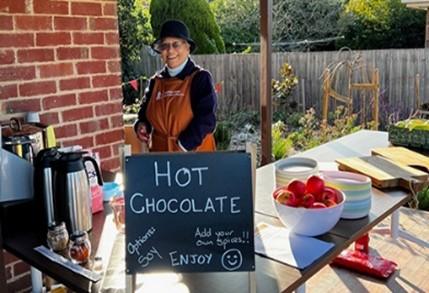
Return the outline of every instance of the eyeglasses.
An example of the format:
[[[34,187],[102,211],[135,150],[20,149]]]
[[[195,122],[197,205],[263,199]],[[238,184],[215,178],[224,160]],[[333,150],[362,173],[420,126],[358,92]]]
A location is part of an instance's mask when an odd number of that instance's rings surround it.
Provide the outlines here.
[[[175,41],[171,43],[163,43],[156,45],[155,49],[159,51],[166,51],[171,48],[175,50],[177,50],[181,48],[181,46],[186,42],[182,41]]]

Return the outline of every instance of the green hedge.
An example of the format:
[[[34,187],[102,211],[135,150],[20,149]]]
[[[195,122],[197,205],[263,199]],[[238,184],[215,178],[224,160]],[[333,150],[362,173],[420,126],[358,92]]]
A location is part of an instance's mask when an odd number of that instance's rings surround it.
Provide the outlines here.
[[[152,0],[150,5],[151,23],[154,37],[158,36],[160,31],[161,26],[166,20],[175,19],[183,21],[188,27],[190,31],[191,37],[195,42],[197,46],[196,54],[210,54],[223,53],[225,50],[224,43],[221,36],[219,27],[216,22],[214,15],[209,6],[208,2],[205,0],[178,0],[174,1],[166,0]]]

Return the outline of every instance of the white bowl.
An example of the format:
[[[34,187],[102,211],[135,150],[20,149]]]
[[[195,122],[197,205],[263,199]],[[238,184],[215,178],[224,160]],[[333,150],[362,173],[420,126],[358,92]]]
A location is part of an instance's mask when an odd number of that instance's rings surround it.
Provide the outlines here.
[[[299,207],[293,207],[281,204],[273,199],[274,204],[279,218],[284,225],[288,228],[290,232],[306,236],[315,236],[323,234],[331,230],[339,220],[344,207],[345,198],[345,194],[337,189],[338,194],[342,197],[341,201],[336,205],[331,207],[314,209]]]
[[[292,179],[306,180],[309,176],[318,174],[318,163],[314,159],[302,157],[292,157],[277,161],[275,164],[275,172],[276,186],[278,187],[287,185]]]

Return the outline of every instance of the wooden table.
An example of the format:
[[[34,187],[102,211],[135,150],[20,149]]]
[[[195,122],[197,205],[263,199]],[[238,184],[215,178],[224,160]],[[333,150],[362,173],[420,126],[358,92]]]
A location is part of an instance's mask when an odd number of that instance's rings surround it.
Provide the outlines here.
[[[326,234],[341,237],[343,240],[342,244],[336,243],[336,249],[340,247],[339,252],[346,248],[356,240],[370,230],[388,216],[394,213],[403,205],[410,200],[410,196],[405,190],[397,189],[391,189],[383,191],[373,188],[372,205],[369,216],[361,219],[353,220],[345,220],[341,219],[331,231]],[[370,155],[373,148],[380,147],[385,147],[389,145],[387,133],[378,131],[361,130],[355,133],[330,142],[301,153],[296,156],[312,158],[322,163],[334,162],[338,158]],[[270,217],[276,217],[276,213],[271,200],[272,192],[275,187],[275,176],[274,163],[272,163],[257,169],[255,212]],[[317,264],[312,265],[301,273],[301,278],[286,289],[288,291],[296,289],[319,270],[324,267]],[[327,265],[334,257],[326,255],[320,259],[322,264]],[[310,275],[305,271],[311,271]]]
[[[325,266],[343,250],[410,199],[409,195],[401,190],[382,191],[374,189],[373,205],[369,216],[358,220],[342,220],[329,232],[317,238],[336,244],[330,251],[304,270],[300,270],[290,266],[256,255],[256,292],[290,292],[302,287],[305,282]],[[30,226],[19,225],[11,229],[9,219],[3,219],[4,239],[4,248],[38,269],[78,292],[87,292],[92,288],[94,293],[102,287],[102,281],[95,285],[83,278],[51,262],[34,251],[32,247],[43,244],[44,240],[34,234]],[[377,142],[387,143],[387,134],[381,132],[361,131],[315,148],[299,155],[316,158],[320,157],[322,161],[332,161],[336,158],[365,154],[369,154],[371,148],[381,146]],[[181,284],[185,285],[190,292],[245,292],[249,290],[249,275],[245,273],[201,273],[199,274],[182,274]],[[274,174],[273,163],[257,169],[255,211],[255,224],[264,222],[276,225],[281,225],[276,217],[272,203],[271,194],[274,187]],[[106,220],[106,216],[101,213],[94,217],[93,247],[105,247],[97,253],[106,253],[103,259],[106,266],[111,257],[123,257],[124,249],[112,249],[116,231],[105,226],[112,225],[110,219]]]
[[[298,154],[299,157],[306,157],[314,159],[321,163],[332,162],[339,158],[358,156],[367,156],[371,155],[371,149],[379,147],[387,147],[389,144],[386,132],[362,130]],[[346,237],[352,237],[365,232],[361,229],[361,224],[366,224],[365,230],[368,231],[386,217],[394,212],[401,206],[409,200],[409,196],[404,190],[398,189],[391,189],[383,191],[373,188],[373,199],[372,206],[369,217],[358,220],[342,220],[329,232],[334,234]],[[271,194],[275,186],[274,163],[273,163],[257,169],[256,194],[256,201],[255,212],[269,216],[276,217],[276,213],[271,201],[266,199],[271,198]],[[356,224],[361,221],[360,225]]]

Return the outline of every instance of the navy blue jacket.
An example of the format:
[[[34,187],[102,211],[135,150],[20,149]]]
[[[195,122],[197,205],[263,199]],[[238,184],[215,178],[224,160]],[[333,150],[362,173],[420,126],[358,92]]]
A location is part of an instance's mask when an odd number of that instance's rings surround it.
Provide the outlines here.
[[[206,70],[203,69],[194,75],[191,85],[190,94],[192,111],[194,116],[187,128],[182,131],[178,138],[182,146],[188,150],[192,150],[199,146],[206,135],[214,131],[216,124],[216,119],[215,115],[217,104],[217,100],[212,77],[210,73]],[[138,114],[138,122],[144,122],[150,133],[152,128],[146,117],[146,111],[148,103],[151,97],[155,82],[155,78],[152,77],[147,88],[146,87],[145,97]],[[189,58],[183,70],[175,77],[183,80],[197,70],[201,69]],[[166,67],[154,76],[161,76],[161,78],[171,78]]]

